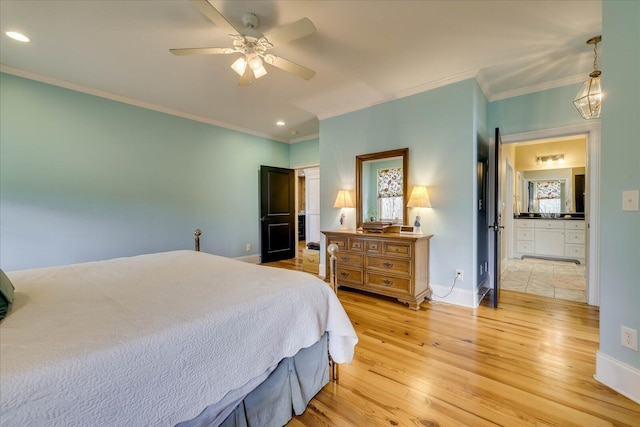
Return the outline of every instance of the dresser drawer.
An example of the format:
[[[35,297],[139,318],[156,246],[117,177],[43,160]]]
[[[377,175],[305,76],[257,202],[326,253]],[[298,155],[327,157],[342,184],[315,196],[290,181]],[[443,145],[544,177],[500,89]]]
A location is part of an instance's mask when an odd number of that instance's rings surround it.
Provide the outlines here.
[[[584,258],[585,256],[585,249],[584,245],[580,245],[568,244],[566,245],[565,246],[565,254],[563,254],[567,257],[576,258]]]
[[[535,224],[535,228],[538,229],[564,229],[565,227],[565,223],[561,220],[536,220]]]
[[[315,274],[318,274],[319,270],[319,251],[317,250],[303,249],[303,271]]]
[[[373,254],[381,254],[382,252],[382,242],[378,240],[366,240],[364,243],[364,250],[366,253]]]
[[[516,246],[516,251],[520,253],[530,254],[534,253],[534,247],[535,249],[534,242],[532,241],[517,241]]]
[[[585,242],[585,235],[584,231],[566,231],[565,234],[565,243],[572,244],[584,244]]]
[[[355,239],[351,238],[349,239],[348,240],[348,250],[351,251],[358,252],[362,252],[363,250],[364,244],[365,242],[361,239]]]
[[[584,230],[585,228],[585,221],[573,220],[569,220],[565,222],[565,229],[568,230]]]
[[[393,255],[407,257],[411,257],[411,247],[412,247],[411,243],[399,242],[382,242],[382,254],[387,255]]]
[[[531,219],[516,219],[515,222],[515,226],[519,228],[534,228],[535,220]]]
[[[332,236],[327,239],[327,247],[331,244],[335,244],[339,247],[339,251],[346,251],[348,247],[347,244],[348,240],[347,237],[340,237]]]
[[[339,251],[336,255],[337,261],[338,266],[343,267],[361,268],[363,265],[363,254],[348,253],[350,252],[340,253]]]
[[[411,278],[404,278],[386,275],[387,274],[382,274],[368,273],[366,286],[376,288],[405,293],[410,292]]]
[[[534,230],[530,228],[517,228],[516,231],[516,239],[519,240],[528,240],[533,241],[534,239]]]
[[[351,284],[358,285],[362,286],[363,282],[363,275],[362,270],[353,269],[338,267],[336,275],[338,285],[347,285]]]
[[[380,257],[372,256],[368,256],[366,268],[371,269],[386,271],[394,273],[410,275],[411,273],[411,259],[400,259]]]

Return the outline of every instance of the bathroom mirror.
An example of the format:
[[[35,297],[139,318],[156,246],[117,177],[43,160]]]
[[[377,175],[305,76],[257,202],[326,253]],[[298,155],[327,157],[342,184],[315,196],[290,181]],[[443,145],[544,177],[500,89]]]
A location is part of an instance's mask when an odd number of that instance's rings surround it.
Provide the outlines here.
[[[533,170],[517,171],[517,186],[516,201],[517,207],[516,211],[523,214],[532,213],[549,214],[584,213],[585,185],[585,167],[578,168],[562,168],[543,170]]]
[[[356,156],[356,225],[359,229],[365,221],[389,221],[400,225],[405,224],[407,216],[406,200],[408,187],[407,183],[409,158],[408,153],[408,148],[404,148],[381,152],[365,154]]]

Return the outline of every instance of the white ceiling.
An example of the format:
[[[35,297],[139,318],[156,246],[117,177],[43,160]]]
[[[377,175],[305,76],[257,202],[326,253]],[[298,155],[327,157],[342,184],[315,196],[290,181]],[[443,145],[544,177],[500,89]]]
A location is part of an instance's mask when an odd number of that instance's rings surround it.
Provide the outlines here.
[[[231,46],[231,39],[186,0],[0,0],[0,63],[3,71],[287,142],[303,140],[317,134],[319,120],[476,76],[490,100],[585,80],[593,67],[593,52],[586,40],[601,33],[601,1],[487,1],[483,0],[409,1],[311,1],[277,0],[239,1],[209,0],[239,30],[243,12],[253,12],[260,18],[260,30],[263,34],[307,16],[318,28],[315,34],[274,48],[270,52],[316,71],[316,76],[308,81],[267,65],[268,74],[248,87],[238,87],[236,74],[229,68],[236,55],[176,56],[169,53],[170,48]],[[19,31],[31,37],[31,43],[20,43],[7,38],[5,31]],[[287,126],[277,127],[275,121],[284,120]]]

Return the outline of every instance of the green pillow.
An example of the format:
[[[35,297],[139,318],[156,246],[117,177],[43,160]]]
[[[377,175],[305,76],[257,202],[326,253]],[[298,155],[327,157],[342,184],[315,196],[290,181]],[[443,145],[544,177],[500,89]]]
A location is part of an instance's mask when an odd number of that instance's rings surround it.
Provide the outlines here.
[[[0,268],[0,321],[6,316],[8,312],[13,301],[14,292],[14,288],[12,284],[9,279],[4,272]]]

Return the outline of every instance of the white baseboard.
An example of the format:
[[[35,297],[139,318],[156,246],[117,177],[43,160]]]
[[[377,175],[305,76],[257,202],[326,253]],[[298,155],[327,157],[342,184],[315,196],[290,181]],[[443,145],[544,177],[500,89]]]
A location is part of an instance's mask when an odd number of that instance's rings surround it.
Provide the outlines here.
[[[451,289],[451,285],[446,286],[431,284],[430,285],[433,292],[432,301],[443,302],[474,308],[477,307],[476,297],[475,296],[476,292],[464,289],[454,288],[449,295]]]
[[[253,254],[255,255],[251,255],[240,257],[234,258],[237,260],[249,263],[255,264],[259,264],[261,260],[260,255],[258,254]]]
[[[596,373],[594,377],[596,380],[637,403],[640,403],[640,370],[636,369],[598,351],[596,354]]]

